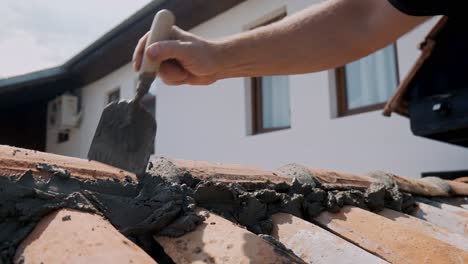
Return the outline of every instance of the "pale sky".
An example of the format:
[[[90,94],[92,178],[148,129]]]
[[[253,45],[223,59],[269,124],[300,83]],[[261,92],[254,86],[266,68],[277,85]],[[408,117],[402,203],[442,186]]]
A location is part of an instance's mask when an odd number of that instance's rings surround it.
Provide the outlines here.
[[[0,79],[10,77],[59,65],[78,53],[90,44],[152,0],[81,0],[77,1],[63,0],[0,0]]]

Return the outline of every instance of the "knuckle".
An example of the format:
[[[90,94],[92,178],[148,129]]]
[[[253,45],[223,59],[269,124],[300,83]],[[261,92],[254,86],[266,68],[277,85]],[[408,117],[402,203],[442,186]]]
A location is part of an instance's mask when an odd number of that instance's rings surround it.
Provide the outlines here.
[[[151,57],[156,60],[158,61],[162,61],[164,57],[165,58],[168,58],[171,53],[171,47],[169,44],[168,46],[166,42],[156,42],[148,47],[148,51],[150,51]]]

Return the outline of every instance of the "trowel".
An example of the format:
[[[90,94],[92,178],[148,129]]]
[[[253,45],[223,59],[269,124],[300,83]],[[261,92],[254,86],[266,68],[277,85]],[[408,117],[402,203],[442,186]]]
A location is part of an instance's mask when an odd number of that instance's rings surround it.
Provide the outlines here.
[[[141,106],[141,100],[148,91],[159,69],[159,65],[147,58],[146,54],[144,54],[138,80],[136,94],[133,100],[114,102],[106,106],[102,114],[88,153],[88,159],[101,162],[132,172],[138,175],[145,172],[153,148],[157,127],[155,118]],[[171,11],[165,10],[161,10],[155,15],[147,41],[145,50],[150,45],[155,42],[169,39],[170,35],[171,29],[175,22],[175,18]]]

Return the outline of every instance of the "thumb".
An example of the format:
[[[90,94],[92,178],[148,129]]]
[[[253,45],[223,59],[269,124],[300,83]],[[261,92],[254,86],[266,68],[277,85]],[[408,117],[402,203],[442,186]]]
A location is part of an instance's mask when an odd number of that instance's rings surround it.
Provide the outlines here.
[[[164,61],[171,59],[175,59],[177,60],[182,58],[186,53],[186,46],[181,41],[177,40],[168,40],[164,41],[161,41],[154,43],[147,48],[146,53],[148,58],[160,64]]]

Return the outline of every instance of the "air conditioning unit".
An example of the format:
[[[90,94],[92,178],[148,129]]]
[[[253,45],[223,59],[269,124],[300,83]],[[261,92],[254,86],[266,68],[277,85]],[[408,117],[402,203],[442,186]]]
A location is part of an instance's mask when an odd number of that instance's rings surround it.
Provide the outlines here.
[[[48,103],[48,128],[51,129],[60,131],[69,130],[74,128],[78,126],[80,118],[80,114],[78,112],[78,97],[74,95],[65,94],[58,97]]]

